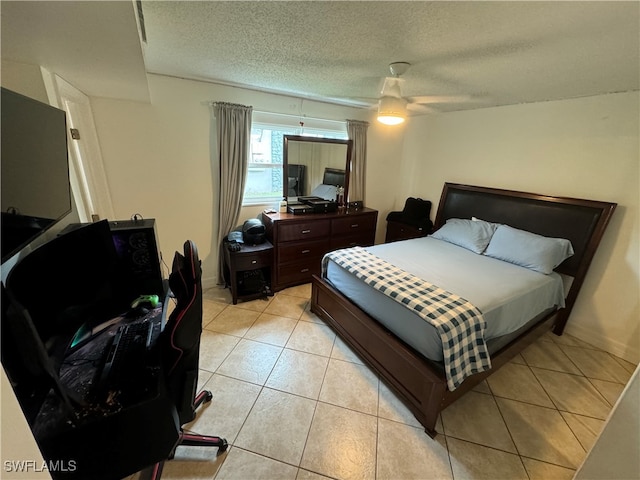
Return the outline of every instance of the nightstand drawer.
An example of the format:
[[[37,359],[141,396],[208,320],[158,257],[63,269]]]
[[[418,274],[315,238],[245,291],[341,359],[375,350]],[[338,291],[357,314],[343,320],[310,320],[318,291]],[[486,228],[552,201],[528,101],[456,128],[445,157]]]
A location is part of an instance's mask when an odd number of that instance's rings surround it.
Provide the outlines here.
[[[331,229],[330,220],[319,220],[321,221],[304,222],[291,224],[281,225],[279,229],[279,242],[283,242],[304,240],[315,239],[329,236]]]
[[[267,252],[263,252],[259,254],[255,253],[251,253],[243,254],[239,252],[231,256],[231,266],[239,271],[247,270],[251,270],[264,267],[270,267],[272,263],[272,250]]]
[[[393,221],[388,221],[385,241],[387,243],[400,240],[416,238],[427,236],[431,232],[425,228],[421,228]]]

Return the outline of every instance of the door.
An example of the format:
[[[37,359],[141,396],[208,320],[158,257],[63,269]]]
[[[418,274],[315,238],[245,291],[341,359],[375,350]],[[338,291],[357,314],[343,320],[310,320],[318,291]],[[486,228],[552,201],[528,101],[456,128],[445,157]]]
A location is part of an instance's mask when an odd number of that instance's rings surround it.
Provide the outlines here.
[[[66,111],[67,116],[70,164],[70,173],[71,185],[79,217],[81,222],[89,222],[104,219],[114,219],[114,213],[107,179],[104,167],[90,102],[88,97],[64,80],[56,75],[55,78],[62,108]]]

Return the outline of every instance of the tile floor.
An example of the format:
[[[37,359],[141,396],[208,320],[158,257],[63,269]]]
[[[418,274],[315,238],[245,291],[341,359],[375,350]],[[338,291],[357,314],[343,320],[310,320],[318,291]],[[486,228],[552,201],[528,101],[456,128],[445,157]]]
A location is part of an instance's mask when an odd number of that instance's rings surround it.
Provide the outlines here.
[[[216,456],[215,450],[199,447],[179,447],[174,459],[166,463],[162,479],[244,479],[457,479],[571,479],[594,441],[635,366],[569,336],[546,335],[478,387],[445,410],[438,423],[436,440],[426,435],[418,422],[378,377],[316,316],[309,311],[310,284],[281,291],[269,300],[259,300],[231,305],[229,290],[216,288],[205,291],[199,386],[213,391],[213,399],[186,428],[198,433],[224,436],[230,445],[226,453]]]

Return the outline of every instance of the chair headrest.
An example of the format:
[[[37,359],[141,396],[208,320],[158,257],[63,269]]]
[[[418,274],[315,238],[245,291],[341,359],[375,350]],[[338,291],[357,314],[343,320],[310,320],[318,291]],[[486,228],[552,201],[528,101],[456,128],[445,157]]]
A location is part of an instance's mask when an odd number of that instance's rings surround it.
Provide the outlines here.
[[[181,298],[181,296],[186,295],[197,285],[201,277],[201,263],[199,259],[196,245],[193,241],[187,240],[183,246],[184,255],[176,251],[174,257],[172,265],[172,271],[169,277],[169,284],[172,291],[177,298]]]

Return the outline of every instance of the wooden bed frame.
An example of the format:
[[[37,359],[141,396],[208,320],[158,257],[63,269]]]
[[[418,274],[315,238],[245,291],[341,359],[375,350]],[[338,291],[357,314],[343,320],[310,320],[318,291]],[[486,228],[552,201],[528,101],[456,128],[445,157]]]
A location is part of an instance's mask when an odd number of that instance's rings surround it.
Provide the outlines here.
[[[338,333],[348,345],[368,363],[376,373],[394,389],[432,437],[436,435],[435,426],[439,413],[451,403],[475,386],[550,329],[558,335],[562,334],[592,259],[616,206],[612,203],[541,195],[500,189],[445,183],[436,217],[435,228],[439,228],[450,218],[470,218],[474,216],[487,221],[501,223],[549,237],[567,238],[571,241],[575,251],[574,255],[561,264],[555,271],[574,277],[566,299],[566,307],[547,314],[530,328],[492,355],[492,369],[469,377],[455,391],[448,391],[443,368],[424,357],[395,336],[344,296],[327,281],[317,276],[312,277],[311,311],[320,317]]]

